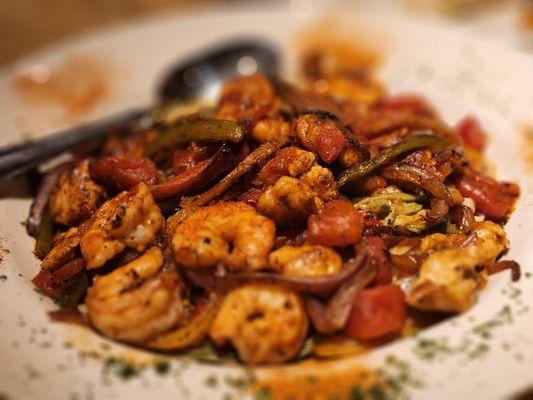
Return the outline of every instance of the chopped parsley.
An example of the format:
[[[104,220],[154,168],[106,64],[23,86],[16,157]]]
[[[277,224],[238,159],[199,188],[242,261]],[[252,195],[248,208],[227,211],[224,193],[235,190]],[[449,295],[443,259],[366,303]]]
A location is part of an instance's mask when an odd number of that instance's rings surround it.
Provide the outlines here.
[[[484,339],[490,339],[492,336],[492,331],[496,328],[500,327],[507,324],[513,323],[513,319],[514,320],[511,308],[509,305],[504,305],[500,311],[496,315],[496,316],[482,323],[475,326],[472,330],[473,333],[480,336]]]
[[[111,372],[118,377],[124,380],[128,380],[136,376],[140,373],[143,368],[139,366],[134,365],[124,360],[114,357],[110,357],[105,360],[104,367],[104,371],[107,373]]]
[[[205,381],[205,385],[209,387],[216,387],[218,384],[218,379],[215,375],[211,375],[207,377]]]
[[[233,377],[228,375],[224,377],[224,381],[227,385],[232,387],[236,389],[242,389],[246,387],[248,383],[247,379],[243,377]]]
[[[166,375],[170,370],[170,364],[168,361],[164,360],[156,360],[153,365],[155,372],[159,375]]]
[[[254,400],[270,400],[272,399],[272,395],[270,389],[266,387],[264,388],[262,388],[256,392],[255,392],[254,396]]]
[[[428,361],[432,361],[436,359],[440,356],[445,355],[455,354],[464,351],[467,345],[467,341],[458,346],[451,346],[448,342],[448,340],[445,336],[440,338],[422,338],[418,339],[416,343],[414,348],[414,352],[420,359]]]
[[[364,398],[364,393],[362,389],[357,385],[354,385],[350,390],[348,397],[349,400],[363,400]]]

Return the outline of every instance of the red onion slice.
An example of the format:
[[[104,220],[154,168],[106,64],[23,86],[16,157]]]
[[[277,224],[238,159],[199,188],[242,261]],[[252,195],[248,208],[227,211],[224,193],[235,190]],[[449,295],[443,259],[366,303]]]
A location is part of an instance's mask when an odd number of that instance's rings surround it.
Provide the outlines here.
[[[363,266],[359,269],[345,282],[342,285],[326,305],[315,299],[311,298],[307,300],[307,310],[315,327],[318,332],[329,334],[342,329],[345,325],[349,317],[351,310],[356,299],[360,292],[375,278],[377,271],[375,262],[371,259],[367,259]]]
[[[207,289],[222,288],[228,288],[233,286],[251,283],[276,284],[301,293],[323,294],[328,293],[336,289],[357,272],[366,258],[366,255],[358,255],[355,259],[351,259],[346,262],[344,268],[337,273],[325,276],[316,277],[304,276],[289,276],[272,273],[263,272],[241,273],[228,273],[221,277],[215,276],[211,272],[207,273],[201,273],[193,271],[187,271],[186,275],[193,285]]]

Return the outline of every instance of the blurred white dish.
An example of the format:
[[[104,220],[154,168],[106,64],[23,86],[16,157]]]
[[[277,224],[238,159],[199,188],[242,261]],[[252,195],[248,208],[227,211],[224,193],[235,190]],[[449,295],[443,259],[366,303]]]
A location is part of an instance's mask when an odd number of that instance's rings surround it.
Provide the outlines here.
[[[29,135],[40,135],[130,107],[149,104],[159,74],[182,54],[217,40],[243,34],[265,37],[281,44],[290,56],[292,31],[312,22],[317,13],[303,8],[290,11],[277,9],[262,12],[228,11],[164,17],[141,21],[74,40],[26,59],[0,73],[0,145],[19,140]],[[30,199],[21,195],[26,189],[23,182],[3,186],[4,197],[0,201],[0,242],[1,246],[0,283],[0,360],[0,393],[9,399],[174,398],[208,399],[243,395],[235,376],[248,376],[240,367],[202,364],[176,357],[168,373],[160,375],[150,366],[134,379],[123,381],[91,353],[116,354],[152,363],[153,355],[107,341],[91,331],[76,326],[50,322],[46,312],[55,306],[34,292],[30,279],[38,272],[38,262],[32,255],[33,240],[27,236],[21,223],[27,215]],[[455,34],[444,27],[430,27],[412,21],[356,13],[345,9],[339,21],[354,26],[361,35],[357,41],[374,41],[376,30],[384,41],[384,65],[380,73],[392,92],[422,92],[436,105],[448,122],[454,123],[468,113],[477,114],[490,133],[489,157],[496,162],[499,177],[520,182],[522,194],[507,228],[512,244],[508,257],[520,261],[524,273],[533,272],[533,256],[530,249],[533,220],[531,182],[524,159],[524,139],[518,129],[527,123],[533,124],[531,86],[533,79],[533,59],[471,38]],[[493,277],[474,308],[467,313],[425,331],[420,336],[395,342],[379,349],[367,357],[337,361],[343,371],[355,365],[381,366],[390,354],[410,364],[412,375],[423,383],[422,387],[407,387],[407,392],[412,398],[455,399],[481,398],[497,399],[514,394],[533,384],[533,344],[531,336],[533,314],[526,306],[533,303],[533,280],[524,276],[520,282],[511,285],[509,275],[503,273]],[[56,102],[35,101],[21,95],[13,79],[24,69],[30,67],[35,72],[42,72],[72,56],[94,61],[99,66],[106,92],[89,112],[73,114]],[[425,343],[441,347],[433,360],[423,352]],[[47,76],[37,73],[37,80]]]

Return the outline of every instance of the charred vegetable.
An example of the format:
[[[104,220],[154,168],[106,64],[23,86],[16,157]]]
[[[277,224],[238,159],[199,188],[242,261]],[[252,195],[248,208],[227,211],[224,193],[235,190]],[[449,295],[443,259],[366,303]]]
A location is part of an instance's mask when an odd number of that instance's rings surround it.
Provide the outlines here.
[[[426,133],[420,133],[412,135],[393,146],[383,151],[376,156],[362,163],[357,164],[341,173],[338,180],[339,186],[343,186],[357,179],[365,176],[374,170],[392,161],[399,155],[419,148],[428,147],[436,150],[445,148],[451,145],[449,141],[443,137]]]
[[[34,252],[36,256],[40,258],[44,258],[48,253],[52,247],[53,241],[53,222],[52,218],[48,212],[44,211],[40,218],[40,222],[37,233],[35,247]]]
[[[207,119],[199,117],[197,118],[186,118],[178,120],[175,124],[165,129],[154,139],[147,145],[144,152],[146,156],[153,157],[156,153],[174,148],[180,144],[187,143],[193,141],[228,141],[237,143],[243,140],[245,132],[244,126],[234,121],[217,119]]]

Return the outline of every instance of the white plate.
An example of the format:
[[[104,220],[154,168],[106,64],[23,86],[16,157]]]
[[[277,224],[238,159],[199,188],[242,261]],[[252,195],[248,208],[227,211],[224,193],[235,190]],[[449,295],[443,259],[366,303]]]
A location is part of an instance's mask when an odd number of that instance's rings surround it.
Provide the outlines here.
[[[36,136],[116,111],[149,103],[159,73],[181,54],[216,40],[246,33],[266,37],[290,49],[291,32],[312,19],[300,19],[287,12],[272,10],[261,12],[215,12],[186,16],[173,16],[143,21],[72,41],[23,61],[0,73],[0,115],[1,145],[18,140],[29,134]],[[0,394],[10,399],[173,398],[209,399],[243,395],[226,377],[247,376],[248,371],[235,367],[200,364],[177,358],[171,362],[171,372],[161,377],[148,367],[138,376],[125,382],[105,370],[101,362],[90,356],[93,352],[154,360],[152,355],[110,342],[83,328],[49,322],[46,312],[55,306],[34,292],[29,280],[38,272],[38,264],[32,253],[33,241],[27,236],[21,223],[26,217],[30,200],[24,196],[24,182],[2,186],[3,198],[0,202],[0,244],[2,248],[0,271],[8,280],[0,279]],[[439,27],[432,27],[413,22],[343,11],[344,23],[355,25],[365,41],[374,41],[376,30],[386,43],[386,61],[381,73],[392,91],[417,91],[427,95],[451,124],[471,111],[479,116],[490,133],[489,156],[497,162],[499,177],[520,182],[523,192],[507,228],[511,242],[509,257],[520,262],[524,272],[531,271],[532,193],[523,158],[525,144],[518,128],[533,119],[533,59]],[[374,352],[369,356],[342,361],[317,370],[317,376],[336,370],[349,371],[357,366],[387,366],[385,361],[390,354],[408,363],[412,375],[423,383],[421,387],[406,386],[407,394],[413,398],[456,399],[478,398],[497,399],[512,395],[533,384],[533,313],[528,311],[528,305],[533,303],[533,279],[524,278],[512,285],[506,272],[493,277],[473,310],[435,326],[416,337],[395,342]],[[15,90],[12,78],[24,68],[34,65],[53,65],[72,55],[87,57],[104,66],[108,93],[91,111],[74,117],[53,103],[29,101]],[[429,360],[419,355],[423,338],[441,345],[437,359]],[[481,323],[490,332],[489,339],[479,334]],[[508,304],[512,318],[501,309]],[[338,384],[330,375],[331,388]],[[259,371],[260,378],[271,372]],[[284,373],[295,373],[289,367]]]

